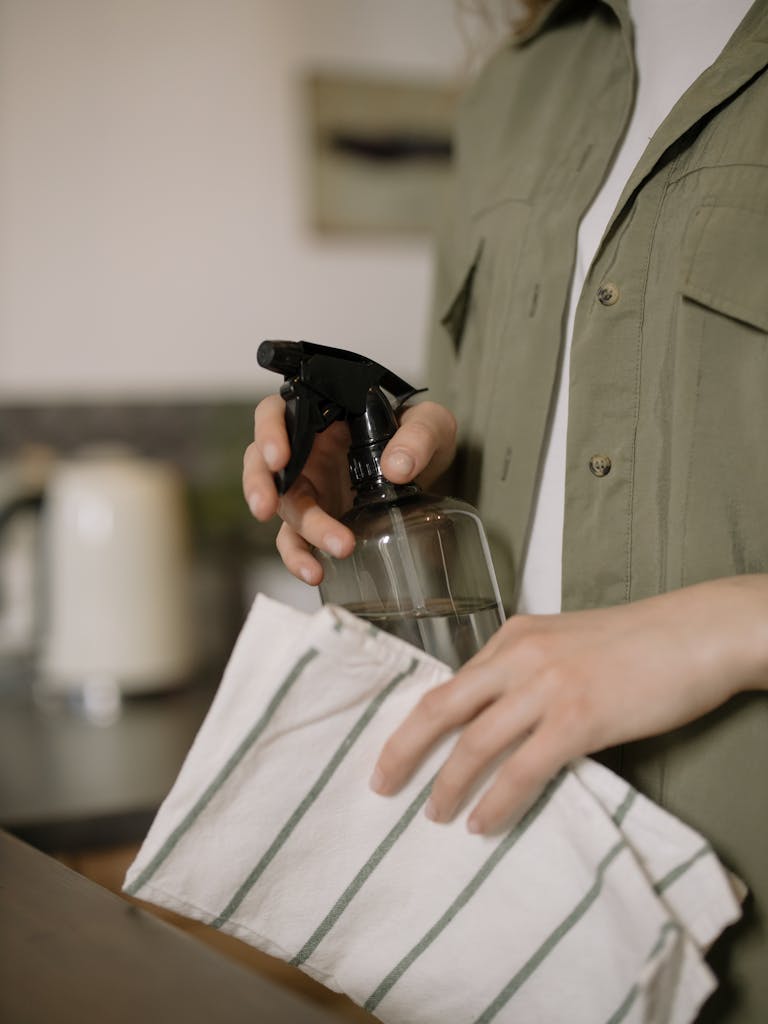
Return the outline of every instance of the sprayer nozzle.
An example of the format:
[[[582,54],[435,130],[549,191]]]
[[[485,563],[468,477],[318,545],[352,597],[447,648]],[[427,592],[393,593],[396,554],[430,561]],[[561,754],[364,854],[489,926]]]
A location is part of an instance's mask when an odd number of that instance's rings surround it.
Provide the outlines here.
[[[260,366],[266,369],[281,373],[286,377],[293,377],[299,373],[303,356],[301,351],[293,341],[265,340],[259,346],[257,353],[257,360]]]

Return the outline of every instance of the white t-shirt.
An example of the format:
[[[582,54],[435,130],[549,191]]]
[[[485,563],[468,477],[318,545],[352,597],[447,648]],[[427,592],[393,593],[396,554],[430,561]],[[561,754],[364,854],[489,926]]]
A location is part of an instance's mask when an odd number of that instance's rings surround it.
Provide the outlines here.
[[[604,232],[625,185],[649,141],[678,100],[706,68],[714,62],[752,4],[752,0],[628,0],[635,33],[635,53],[638,78],[636,102],[625,137],[601,189],[579,224],[576,260],[571,286],[564,352],[556,402],[550,423],[550,432],[538,486],[530,534],[519,591],[517,611],[538,614],[555,613],[561,609],[562,559],[569,365],[575,310],[586,275]]]

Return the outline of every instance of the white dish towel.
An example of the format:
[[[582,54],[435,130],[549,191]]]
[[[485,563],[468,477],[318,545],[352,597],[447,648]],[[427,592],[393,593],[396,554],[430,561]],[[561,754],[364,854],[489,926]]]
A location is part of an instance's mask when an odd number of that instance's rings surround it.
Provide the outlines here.
[[[593,760],[581,759],[551,783],[538,802],[515,827],[497,836],[474,836],[466,830],[466,809],[450,825],[431,823],[423,812],[431,781],[455,739],[448,736],[399,795],[385,798],[371,792],[367,782],[384,741],[424,692],[451,674],[444,665],[338,609],[326,608],[309,616],[259,596],[240,635],[212,707],[125,881],[125,892],[213,925],[296,965],[334,990],[344,991],[382,1020],[394,1024],[458,1024],[495,1021],[528,1024],[690,1023],[716,983],[701,953],[740,912],[732,881],[705,840]]]

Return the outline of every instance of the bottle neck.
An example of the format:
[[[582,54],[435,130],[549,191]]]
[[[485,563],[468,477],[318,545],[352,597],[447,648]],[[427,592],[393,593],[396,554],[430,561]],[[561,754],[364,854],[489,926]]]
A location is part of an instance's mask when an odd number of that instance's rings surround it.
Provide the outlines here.
[[[362,412],[348,418],[350,433],[350,447],[348,453],[348,461],[351,484],[355,492],[355,506],[394,501],[420,492],[416,484],[396,485],[387,480],[382,472],[380,460],[386,445],[398,429],[397,418],[388,400],[379,387],[375,386],[368,390]]]
[[[395,484],[387,480],[383,475],[379,474],[375,477],[369,477],[357,484],[353,484],[355,493],[353,505],[357,508],[377,504],[391,504],[421,494],[421,489],[416,483],[402,484]]]

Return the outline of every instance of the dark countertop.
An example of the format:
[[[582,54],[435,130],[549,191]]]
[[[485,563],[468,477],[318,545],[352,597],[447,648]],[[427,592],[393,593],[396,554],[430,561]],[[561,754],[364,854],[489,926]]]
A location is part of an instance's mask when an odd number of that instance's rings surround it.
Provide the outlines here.
[[[335,1018],[221,956],[213,950],[91,882],[6,833],[0,832],[0,889],[3,909],[0,915],[0,1019],[7,1024],[79,1024],[97,1020],[102,1024],[132,1024],[157,1021],[209,1024],[330,1024]]]
[[[68,705],[44,707],[33,699],[30,679],[5,677],[0,682],[0,826],[44,850],[68,850],[136,842],[142,840],[163,798],[167,794],[216,691],[212,682],[199,682],[168,693],[123,699],[120,716],[110,724],[94,724]]]

